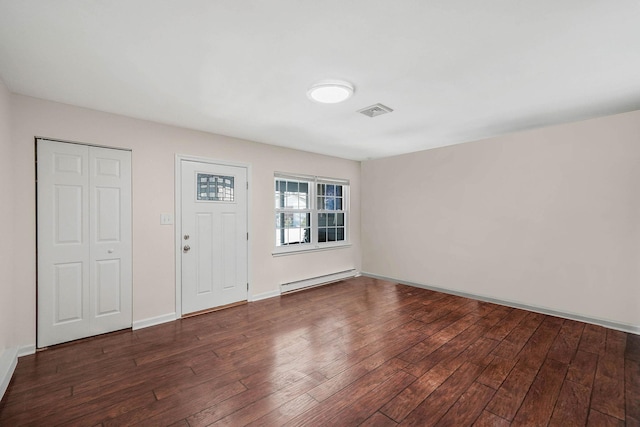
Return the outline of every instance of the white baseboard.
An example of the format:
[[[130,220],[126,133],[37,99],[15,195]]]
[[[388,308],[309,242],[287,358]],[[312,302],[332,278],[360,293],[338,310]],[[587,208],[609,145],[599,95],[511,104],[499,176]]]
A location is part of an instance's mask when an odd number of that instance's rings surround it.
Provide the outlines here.
[[[0,401],[5,393],[12,377],[14,372],[17,365],[18,351],[18,347],[3,350],[0,354]]]
[[[629,333],[640,335],[640,325],[635,325],[604,319],[597,318],[569,312],[565,312],[543,307],[536,306],[518,302],[464,292],[452,290],[445,288],[406,281],[366,272],[362,272],[363,276],[394,282],[406,285],[435,291],[488,302],[511,307],[563,318],[589,323]]]
[[[150,318],[134,321],[132,325],[132,329],[135,330],[149,327],[169,322],[176,320],[176,313],[174,312]]]
[[[276,290],[272,291],[266,292],[260,294],[252,295],[248,301],[253,302],[270,298],[276,297],[281,295],[281,294],[280,290]]]
[[[341,280],[354,277],[360,273],[356,269],[351,269],[340,272],[292,282],[281,284],[280,289],[281,293],[291,292],[294,291],[315,286],[327,284]]]
[[[21,357],[33,354],[35,354],[36,350],[36,345],[34,344],[30,344],[32,345],[27,345],[19,347],[18,350],[18,357]]]

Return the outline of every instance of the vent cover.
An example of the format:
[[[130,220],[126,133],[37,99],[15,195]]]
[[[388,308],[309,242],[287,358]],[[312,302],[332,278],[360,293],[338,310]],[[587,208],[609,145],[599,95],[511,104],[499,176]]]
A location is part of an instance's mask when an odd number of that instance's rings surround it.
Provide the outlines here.
[[[357,111],[369,117],[375,117],[384,114],[389,113],[393,111],[394,110],[382,104],[378,103],[368,107],[367,107]]]

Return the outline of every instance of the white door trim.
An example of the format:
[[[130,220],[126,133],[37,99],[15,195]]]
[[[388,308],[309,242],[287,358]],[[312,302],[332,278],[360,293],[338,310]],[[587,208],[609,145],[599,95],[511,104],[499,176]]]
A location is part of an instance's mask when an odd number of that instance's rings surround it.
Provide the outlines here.
[[[39,136],[35,136],[34,141],[40,140],[73,144],[92,147],[111,149],[131,152],[133,157],[133,151],[131,148],[127,148],[118,146],[102,145],[101,144],[89,143],[78,141],[61,139]]]
[[[250,241],[253,235],[251,225],[252,221],[250,220],[252,211],[251,200],[252,187],[251,182],[252,171],[251,164],[235,162],[189,155],[176,154],[175,159],[174,175],[175,179],[174,215],[175,221],[174,220],[175,241],[174,247],[175,257],[175,313],[176,318],[182,318],[182,238],[181,234],[182,214],[182,207],[181,203],[182,195],[182,184],[181,161],[191,161],[212,164],[245,168],[247,171],[247,181],[248,185],[247,198],[247,229],[249,234],[249,238],[247,246],[247,275],[249,286],[247,293],[247,297],[250,302],[251,287],[253,282],[252,278]]]

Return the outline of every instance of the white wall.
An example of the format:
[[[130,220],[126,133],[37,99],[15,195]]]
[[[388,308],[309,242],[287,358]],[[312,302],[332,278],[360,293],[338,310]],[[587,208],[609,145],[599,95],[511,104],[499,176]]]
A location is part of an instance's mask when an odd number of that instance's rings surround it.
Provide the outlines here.
[[[362,166],[362,189],[363,271],[382,276],[613,322],[640,328],[640,111],[531,131],[390,158],[364,162]]]
[[[12,150],[10,134],[10,94],[3,81],[0,78],[0,194],[2,194],[2,202],[0,202],[0,336],[0,356],[6,348],[14,347],[14,330],[16,322],[14,318],[13,290],[14,286],[13,269],[14,260],[13,251],[14,247],[13,218],[14,206],[12,202],[13,198],[13,189],[15,182],[13,173]]]
[[[0,192],[1,196],[0,207],[0,400],[9,384],[17,362],[18,347],[16,343],[16,335],[15,331],[18,323],[15,317],[14,290],[15,286],[14,273],[14,256],[15,238],[13,223],[14,213],[13,194],[15,185],[10,126],[11,122],[10,93],[0,77]]]
[[[360,267],[359,201],[360,187],[360,164],[356,162],[281,148],[119,116],[12,94],[15,182],[15,205],[18,213],[14,225],[21,235],[13,249],[16,256],[15,304],[17,316],[19,344],[24,345],[35,343],[35,221],[34,140],[36,136],[132,149],[133,175],[133,322],[173,313],[175,309],[175,284],[174,227],[159,224],[160,214],[174,212],[174,163],[176,153],[252,164],[252,191],[250,219],[251,294],[256,295],[278,290],[281,283]],[[352,188],[351,211],[351,239],[354,245],[350,248],[273,258],[274,226],[273,171],[300,173],[350,179]]]

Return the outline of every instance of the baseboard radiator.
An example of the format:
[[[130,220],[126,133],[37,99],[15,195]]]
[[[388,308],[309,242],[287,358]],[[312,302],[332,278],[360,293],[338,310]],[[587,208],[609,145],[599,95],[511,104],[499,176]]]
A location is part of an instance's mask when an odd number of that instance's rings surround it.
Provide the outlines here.
[[[297,291],[308,288],[327,284],[353,277],[357,276],[357,272],[355,269],[351,269],[340,272],[315,277],[292,282],[280,284],[281,294]]]

